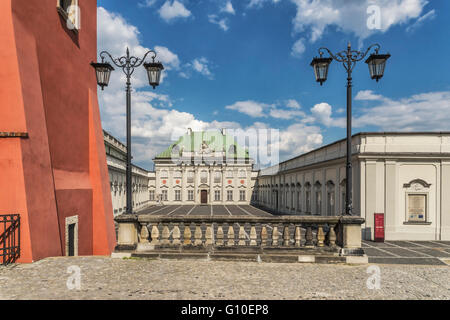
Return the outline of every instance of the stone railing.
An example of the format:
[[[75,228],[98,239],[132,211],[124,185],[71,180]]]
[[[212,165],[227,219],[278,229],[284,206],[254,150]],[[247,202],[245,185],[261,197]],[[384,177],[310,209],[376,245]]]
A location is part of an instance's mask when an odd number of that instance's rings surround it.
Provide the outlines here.
[[[263,250],[282,249],[318,249],[325,251],[340,252],[341,255],[358,255],[363,254],[361,247],[361,225],[365,220],[359,217],[343,216],[326,217],[320,216],[289,216],[267,217],[237,216],[179,216],[127,215],[121,215],[115,218],[119,226],[117,251],[130,250],[135,250],[139,252],[163,249],[170,249],[185,250],[202,248],[206,250],[213,250],[219,248],[254,248]]]

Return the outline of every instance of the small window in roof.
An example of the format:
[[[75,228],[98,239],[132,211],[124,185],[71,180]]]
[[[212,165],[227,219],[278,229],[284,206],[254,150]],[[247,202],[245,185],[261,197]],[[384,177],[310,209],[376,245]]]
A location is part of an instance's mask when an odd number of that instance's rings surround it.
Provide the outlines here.
[[[231,145],[229,148],[228,153],[235,154],[236,154],[236,147],[235,145]]]

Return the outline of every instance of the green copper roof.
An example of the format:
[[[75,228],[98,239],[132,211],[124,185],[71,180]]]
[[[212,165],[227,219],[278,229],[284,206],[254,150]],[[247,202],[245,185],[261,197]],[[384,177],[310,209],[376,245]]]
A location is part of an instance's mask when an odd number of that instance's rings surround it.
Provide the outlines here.
[[[236,143],[233,137],[225,134],[225,135],[218,131],[201,131],[199,132],[193,132],[190,134],[187,133],[179,138],[178,140],[172,144],[164,151],[156,156],[155,159],[164,159],[181,156],[183,151],[188,152],[199,152],[204,148],[208,148],[210,152],[225,152],[226,157],[235,158],[233,157],[248,159],[249,155],[248,150],[241,147]]]

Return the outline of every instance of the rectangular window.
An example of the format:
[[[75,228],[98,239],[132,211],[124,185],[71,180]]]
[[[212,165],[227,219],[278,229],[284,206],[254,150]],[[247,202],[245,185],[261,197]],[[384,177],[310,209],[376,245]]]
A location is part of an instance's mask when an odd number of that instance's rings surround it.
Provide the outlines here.
[[[80,10],[78,4],[78,0],[58,0],[57,5],[57,7],[58,11],[63,18],[66,22],[67,28],[72,29],[70,30],[76,31],[80,29],[80,23],[81,19],[80,14]]]
[[[188,171],[187,176],[187,183],[193,183],[194,181],[194,172],[192,171]]]
[[[217,189],[214,193],[214,200],[216,201],[220,201],[220,191],[218,190]]]
[[[162,190],[162,200],[164,201],[168,201],[168,191],[166,190]]]
[[[150,190],[150,194],[149,192],[150,196],[150,200],[153,201],[155,200],[155,191],[154,190]]]
[[[408,221],[413,222],[425,222],[426,220],[426,215],[427,195],[425,194],[408,194],[408,207],[407,211],[408,215]]]
[[[181,201],[181,190],[175,190],[175,201]]]
[[[227,201],[233,201],[233,192],[232,190],[228,190],[227,193]]]
[[[192,190],[188,190],[188,199],[189,201],[193,201],[194,199],[194,191]]]
[[[246,191],[244,190],[240,190],[239,195],[240,202],[241,201],[246,201]]]

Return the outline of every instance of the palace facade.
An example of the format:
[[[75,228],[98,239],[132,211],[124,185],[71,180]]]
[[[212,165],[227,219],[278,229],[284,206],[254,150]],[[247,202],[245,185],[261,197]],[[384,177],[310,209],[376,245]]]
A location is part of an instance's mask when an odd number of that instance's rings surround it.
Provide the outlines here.
[[[363,227],[363,239],[374,240],[374,213],[384,213],[385,239],[390,240],[450,240],[450,133],[418,133],[360,133],[353,136],[352,160],[353,170],[353,214],[364,217],[366,221]],[[275,166],[260,171],[255,189],[255,204],[283,214],[314,215],[341,215],[345,210],[345,182],[346,140],[341,140],[283,162]]]
[[[150,173],[149,189],[150,203],[179,204],[249,204],[251,199],[258,172],[253,170],[253,161],[249,156],[248,151],[237,144],[232,136],[226,134],[225,128],[220,131],[195,132],[190,130],[153,159],[155,166],[155,171]]]

